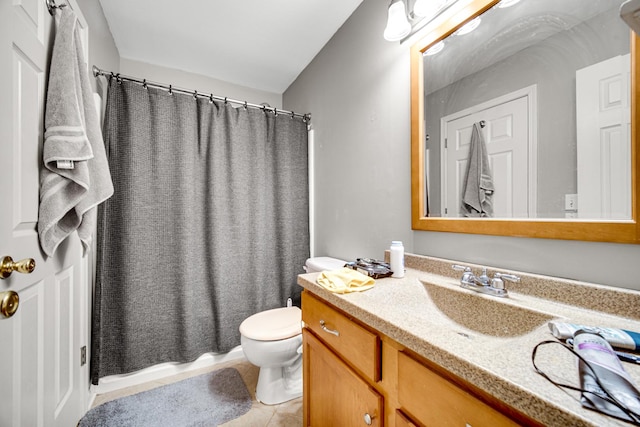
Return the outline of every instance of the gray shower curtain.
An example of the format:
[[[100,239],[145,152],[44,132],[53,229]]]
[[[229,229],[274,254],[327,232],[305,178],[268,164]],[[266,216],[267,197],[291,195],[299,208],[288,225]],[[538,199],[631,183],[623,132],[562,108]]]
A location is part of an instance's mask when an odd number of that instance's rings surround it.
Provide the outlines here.
[[[97,275],[93,311],[91,377],[94,384],[103,376],[127,373],[162,362],[189,362],[208,352],[226,352],[240,343],[239,324],[252,313],[285,305],[289,297],[299,304],[300,290],[295,280],[309,254],[307,139],[306,124],[301,119],[257,109],[235,108],[227,104],[154,88],[112,78],[109,85],[104,130],[106,150],[114,183],[114,196],[103,205],[99,213]]]

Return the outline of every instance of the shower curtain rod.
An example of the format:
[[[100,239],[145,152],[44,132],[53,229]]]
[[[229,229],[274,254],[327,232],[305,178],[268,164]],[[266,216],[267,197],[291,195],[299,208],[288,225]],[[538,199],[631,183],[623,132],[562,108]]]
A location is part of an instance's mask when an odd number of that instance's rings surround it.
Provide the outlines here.
[[[168,85],[136,78],[102,70],[94,65],[92,69],[94,77],[101,75],[107,77],[115,78],[119,81],[126,80],[140,84],[144,87],[151,86],[162,89],[168,90],[169,93],[177,92],[191,95],[195,98],[199,97],[208,99],[211,101],[216,100],[240,105],[244,107],[245,109],[249,107],[263,110],[273,112],[276,116],[280,114],[288,115],[292,118],[299,117],[306,123],[311,122],[311,113],[301,114],[273,107],[250,103],[225,97],[222,97],[211,94],[201,93],[197,91],[181,88],[173,87],[172,85]]]

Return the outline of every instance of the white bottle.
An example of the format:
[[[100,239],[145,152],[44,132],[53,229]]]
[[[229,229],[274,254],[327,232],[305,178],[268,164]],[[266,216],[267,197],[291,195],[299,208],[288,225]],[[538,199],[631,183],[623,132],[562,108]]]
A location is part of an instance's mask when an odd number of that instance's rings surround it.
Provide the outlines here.
[[[400,278],[404,277],[405,268],[404,267],[404,249],[403,245],[401,241],[392,241],[390,249],[390,267],[393,272],[392,277],[396,278]]]

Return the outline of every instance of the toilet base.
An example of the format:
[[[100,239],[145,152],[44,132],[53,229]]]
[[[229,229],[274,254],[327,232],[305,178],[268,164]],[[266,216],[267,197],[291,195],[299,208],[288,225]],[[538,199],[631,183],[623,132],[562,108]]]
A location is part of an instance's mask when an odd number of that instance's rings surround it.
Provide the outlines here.
[[[302,357],[300,356],[292,365],[281,367],[271,367],[273,368],[264,367],[260,368],[258,380],[256,388],[256,400],[267,405],[276,405],[302,396]]]

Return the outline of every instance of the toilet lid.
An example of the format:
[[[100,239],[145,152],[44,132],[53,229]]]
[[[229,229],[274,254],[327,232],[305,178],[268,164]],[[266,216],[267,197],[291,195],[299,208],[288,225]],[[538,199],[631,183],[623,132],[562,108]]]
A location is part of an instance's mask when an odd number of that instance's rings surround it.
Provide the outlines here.
[[[306,260],[305,264],[306,268],[305,271],[310,272],[319,272],[327,270],[332,270],[341,268],[345,266],[346,262],[342,260],[330,257],[313,257]]]
[[[301,310],[295,306],[268,310],[254,314],[243,321],[240,326],[240,333],[247,338],[260,341],[272,341],[286,339],[301,334]]]

